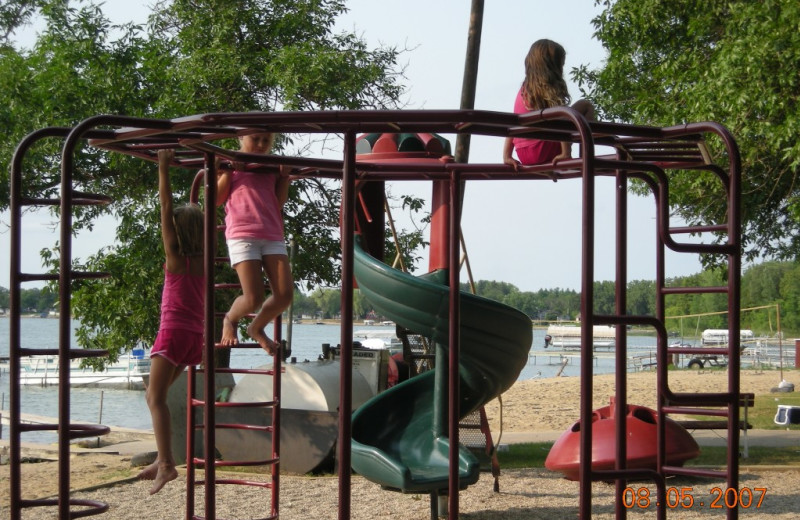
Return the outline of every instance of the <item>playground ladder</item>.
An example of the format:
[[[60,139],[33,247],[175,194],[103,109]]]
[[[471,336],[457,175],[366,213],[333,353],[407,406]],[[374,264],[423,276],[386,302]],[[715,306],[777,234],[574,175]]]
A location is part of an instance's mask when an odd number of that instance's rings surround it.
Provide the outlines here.
[[[60,519],[95,516],[108,510],[108,505],[100,501],[86,500],[70,496],[70,440],[101,436],[109,433],[109,428],[101,425],[72,423],[70,419],[70,362],[75,359],[105,357],[107,350],[71,349],[71,319],[70,306],[72,281],[107,278],[109,273],[72,271],[72,212],[74,207],[107,204],[112,200],[102,195],[79,192],[73,187],[71,166],[67,165],[62,171],[60,198],[32,198],[24,196],[22,163],[26,153],[37,141],[47,138],[67,138],[70,128],[45,128],[29,134],[19,144],[12,159],[10,204],[11,222],[11,257],[9,334],[10,440],[10,520],[20,520],[23,508],[56,507]],[[58,424],[23,424],[21,419],[20,360],[33,356],[58,356]],[[22,272],[21,254],[22,250],[22,208],[47,207],[60,206],[60,245],[59,274]],[[58,282],[59,298],[59,348],[42,348],[21,345],[20,327],[21,311],[20,292],[23,283],[37,281]],[[53,499],[26,499],[22,497],[21,478],[21,433],[52,430],[58,434],[58,497]]]
[[[281,346],[278,353],[273,356],[273,368],[264,370],[253,369],[215,368],[213,362],[215,349],[227,348],[260,348],[259,344],[241,342],[231,347],[214,342],[214,323],[206,323],[206,335],[205,368],[190,367],[187,382],[187,442],[186,449],[187,481],[186,520],[204,519],[213,520],[217,519],[216,496],[216,485],[236,485],[249,486],[271,490],[269,512],[258,520],[271,520],[279,517],[280,407],[281,365],[284,348],[281,338],[281,321],[279,315],[274,322],[274,340]],[[215,431],[219,429],[228,429],[267,432],[271,434],[271,452],[263,458],[250,460],[217,460]],[[253,402],[217,402],[216,381],[215,373],[239,374],[258,374],[272,377],[273,387],[273,399],[269,401]],[[270,425],[231,423],[219,423],[216,419],[216,409],[246,408],[261,408],[272,411]],[[218,477],[215,469],[219,467],[259,467],[270,466],[270,478],[267,482],[240,478]],[[208,285],[214,289],[207,291],[207,307],[214,309],[216,292],[226,290],[241,290],[240,283],[215,282],[210,275]],[[195,514],[195,487],[203,484],[205,493],[204,502],[205,516]],[[191,196],[192,202],[196,202],[203,176],[202,171],[195,178]],[[196,456],[195,431],[203,432],[203,457]],[[229,257],[216,257],[213,249],[209,248],[205,254],[213,259],[215,265],[231,263]],[[203,396],[199,398],[196,386],[196,374],[204,374],[204,385]],[[226,314],[222,312],[214,312],[215,321],[222,319]],[[204,468],[204,476],[198,479],[197,468]],[[207,211],[215,214],[215,206],[207,204]],[[215,232],[224,231],[224,225],[214,226]],[[203,411],[203,421],[198,423],[198,411]],[[213,164],[213,156],[207,163]]]
[[[695,476],[726,480],[728,488],[738,489],[739,406],[752,404],[752,394],[740,394],[739,310],[741,258],[739,192],[740,167],[737,144],[724,128],[714,123],[701,123],[659,129],[592,123],[592,130],[599,144],[607,132],[614,134],[627,132],[615,138],[616,159],[598,157],[589,167],[589,177],[595,169],[613,173],[617,177],[616,313],[612,315],[594,314],[592,289],[593,231],[590,225],[583,225],[584,255],[582,317],[585,337],[590,334],[592,324],[617,325],[616,416],[626,417],[626,325],[644,325],[653,327],[657,334],[657,463],[655,472],[631,469],[596,471],[591,468],[591,436],[585,434],[581,440],[581,461],[584,471],[581,477],[580,518],[591,517],[591,482],[595,480],[615,480],[617,484],[617,518],[624,518],[627,513],[620,499],[632,479],[650,479],[657,487],[656,511],[658,519],[665,519],[669,509],[664,478],[674,475]],[[627,183],[630,178],[636,178],[648,184],[655,197],[657,221],[656,254],[656,316],[626,316],[627,259]],[[668,348],[665,309],[666,295],[724,293],[728,298],[730,344],[724,348],[680,347]],[[666,463],[665,423],[667,415],[677,413],[727,418],[728,464],[722,471],[671,466]],[[670,228],[667,199],[669,180],[666,170],[704,171],[716,175],[725,190],[727,205],[727,223]],[[673,354],[698,354],[725,355],[729,358],[727,388],[723,391],[712,393],[675,393],[669,387],[668,361]],[[728,274],[727,285],[715,287],[668,287],[665,275],[665,252],[667,248],[678,253],[725,255]],[[716,134],[726,147],[729,163],[727,171],[711,162],[703,137],[704,133]],[[581,384],[587,404],[582,402],[581,417],[585,424],[590,424],[592,372],[590,363],[582,363]],[[717,244],[682,243],[675,239],[678,235],[716,233],[724,238]],[[624,465],[627,447],[626,426],[617,427],[616,442],[617,458]],[[583,208],[584,214],[593,215],[593,188],[584,192]],[[727,519],[738,519],[738,508],[726,508]],[[583,360],[592,353],[589,348],[582,351]]]
[[[724,470],[703,470],[663,465],[661,469],[667,475],[701,476],[726,480],[729,488],[738,489],[738,478],[739,434],[741,426],[740,407],[752,406],[753,394],[739,394],[740,345],[739,336],[739,276],[731,271],[738,271],[738,241],[732,238],[721,252],[719,246],[699,244],[685,245],[689,252],[729,255],[735,259],[728,261],[729,280],[727,285],[716,287],[665,287],[661,278],[659,290],[660,308],[664,309],[663,298],[669,294],[698,294],[721,293],[728,296],[729,322],[731,340],[727,346],[714,348],[690,346],[672,347],[668,349],[670,354],[699,354],[728,356],[729,381],[727,391],[715,393],[674,393],[668,389],[666,363],[659,363],[658,369],[664,377],[658,378],[665,383],[659,387],[659,411],[661,417],[671,414],[677,414],[726,418],[728,455],[727,466]],[[691,226],[686,228],[670,229],[669,234],[720,231],[720,226]],[[728,508],[728,518],[735,518],[738,513],[737,508]]]

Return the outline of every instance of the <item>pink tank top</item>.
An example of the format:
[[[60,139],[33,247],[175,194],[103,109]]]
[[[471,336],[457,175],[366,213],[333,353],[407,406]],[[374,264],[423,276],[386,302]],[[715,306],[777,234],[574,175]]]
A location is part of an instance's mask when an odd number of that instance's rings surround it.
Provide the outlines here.
[[[178,329],[201,333],[204,331],[205,276],[192,275],[188,273],[189,261],[187,257],[187,272],[183,274],[171,273],[164,268],[165,280],[162,295],[160,329]]]
[[[226,206],[226,230],[225,235],[227,239],[242,239],[247,238],[280,241],[284,241],[284,233],[283,220],[275,191],[277,175],[242,171],[232,171],[231,176],[231,183],[230,192]]]
[[[561,143],[556,141],[550,141],[527,138],[513,138],[513,144],[520,162],[525,165],[533,165],[546,163],[551,161],[561,153]],[[519,114],[531,111],[526,106],[522,96],[522,90],[520,89],[515,100],[514,109],[514,113]]]

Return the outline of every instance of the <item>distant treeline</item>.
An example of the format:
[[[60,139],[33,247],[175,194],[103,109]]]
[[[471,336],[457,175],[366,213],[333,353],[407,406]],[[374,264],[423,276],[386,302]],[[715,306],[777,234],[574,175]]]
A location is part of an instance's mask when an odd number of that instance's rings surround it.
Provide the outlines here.
[[[741,294],[741,327],[752,330],[760,335],[774,335],[778,329],[778,318],[784,335],[796,336],[800,330],[800,263],[788,262],[766,262],[746,269],[742,275]],[[506,282],[480,280],[475,283],[475,294],[516,307],[536,321],[573,321],[579,318],[581,294],[570,289],[541,289],[535,292],[521,291],[514,285]],[[722,293],[669,295],[665,296],[666,317],[692,316],[667,320],[667,329],[689,335],[707,328],[723,328],[727,326],[727,314],[719,313],[727,308],[727,295]],[[341,315],[340,290],[319,288],[309,294],[296,291],[292,309],[294,316],[309,316],[321,318],[335,318]],[[627,284],[627,314],[648,316],[655,314],[655,281],[637,280]],[[38,289],[24,289],[21,294],[22,308],[27,312],[43,312],[53,308],[58,296],[48,288]],[[670,287],[713,287],[726,285],[719,272],[705,271],[695,275],[670,279],[666,284]],[[612,281],[601,281],[594,284],[594,310],[601,314],[613,314],[615,304],[615,287]],[[379,318],[364,297],[356,289],[354,301],[354,319]],[[9,293],[7,289],[0,287],[0,308],[7,308]],[[470,291],[468,284],[462,284],[462,290]],[[777,314],[778,305],[780,309],[780,319]]]
[[[784,336],[800,333],[800,265],[792,262],[767,262],[747,269],[742,275],[741,292],[741,328],[750,329],[760,335],[773,335],[778,332],[778,319]],[[544,289],[534,292],[522,292],[511,284],[492,281],[479,281],[475,283],[476,294],[516,307],[527,314],[535,321],[579,320],[581,293],[567,289]],[[667,329],[689,336],[698,335],[706,328],[725,328],[728,324],[728,316],[724,312],[728,305],[727,294],[721,293],[681,294],[665,296],[665,314],[668,318]],[[649,316],[656,315],[655,282],[650,280],[636,280],[627,283],[626,300],[627,314]],[[717,287],[727,285],[720,274],[712,271],[705,271],[695,275],[670,279],[667,283],[667,287]],[[594,283],[594,311],[600,314],[614,314],[616,290],[613,281],[603,281]]]
[[[785,336],[796,336],[800,331],[800,263],[788,262],[766,262],[749,268],[743,272],[741,288],[741,309],[745,309],[741,314],[741,327],[752,330],[760,335],[774,335],[778,329],[777,309],[780,308],[780,326]],[[579,292],[569,289],[541,289],[535,292],[521,291],[514,285],[506,282],[480,280],[475,283],[475,294],[516,307],[536,321],[573,321],[579,318],[581,296]],[[665,316],[670,317],[701,315],[667,320],[667,330],[691,336],[707,328],[725,328],[728,322],[727,314],[717,314],[727,309],[727,295],[721,293],[669,295],[665,296]],[[340,291],[336,289],[318,289],[307,295],[297,292],[294,301],[294,316],[301,315],[334,318],[340,315]],[[627,284],[627,313],[633,315],[655,316],[655,281],[635,280]],[[667,283],[668,287],[712,287],[725,286],[726,282],[717,271],[705,271],[694,275],[669,279]],[[594,309],[601,314],[614,314],[616,290],[611,280],[594,283]],[[371,305],[355,290],[354,319],[375,318]],[[472,291],[465,282],[461,290]]]
[[[47,312],[56,306],[58,299],[58,294],[54,292],[48,287],[40,288],[22,289],[20,293],[20,302],[23,313],[40,313]],[[9,289],[0,286],[0,309],[5,310],[9,309],[9,300],[10,296]]]

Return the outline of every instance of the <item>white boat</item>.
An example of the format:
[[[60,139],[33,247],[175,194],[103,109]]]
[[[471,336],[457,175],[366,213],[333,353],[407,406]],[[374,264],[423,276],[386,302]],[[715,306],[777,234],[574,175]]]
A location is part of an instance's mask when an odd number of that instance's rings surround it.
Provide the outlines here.
[[[395,328],[389,329],[376,328],[374,329],[353,330],[353,340],[359,342],[362,347],[372,349],[389,349],[392,353],[401,352],[403,347],[401,340],[397,336]]]
[[[545,348],[551,347],[566,349],[576,349],[581,347],[581,327],[578,325],[549,325],[545,337]],[[601,348],[613,348],[615,345],[616,331],[614,327],[603,325],[595,325],[592,332],[594,349]]]
[[[701,339],[701,345],[710,347],[715,346],[728,346],[729,334],[728,329],[707,329],[702,332]],[[755,339],[753,331],[746,329],[740,329],[740,337],[741,347],[744,347],[747,342],[752,343]]]
[[[105,370],[97,371],[90,367],[82,367],[80,359],[72,360],[70,364],[70,386],[90,386],[116,387],[132,389],[144,389],[144,376],[149,375],[150,360],[143,348],[135,348],[130,353],[122,354],[116,362],[108,364]],[[20,385],[58,385],[60,376],[58,357],[51,355],[24,357],[20,359]]]

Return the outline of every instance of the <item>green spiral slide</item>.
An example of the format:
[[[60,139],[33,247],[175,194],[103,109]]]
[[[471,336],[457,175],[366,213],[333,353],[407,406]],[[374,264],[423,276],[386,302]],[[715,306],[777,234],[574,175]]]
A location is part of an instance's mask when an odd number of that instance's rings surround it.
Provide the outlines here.
[[[357,245],[355,253],[355,276],[359,289],[378,312],[413,332],[433,339],[437,346],[437,369],[421,374],[379,394],[358,409],[352,417],[352,468],[359,474],[383,487],[408,493],[437,493],[448,491],[449,445],[446,413],[448,385],[442,373],[446,373],[447,358],[441,354],[448,346],[449,288],[441,282],[446,279],[446,271],[437,271],[418,277],[393,269],[370,256]],[[500,395],[514,383],[527,361],[532,342],[531,320],[523,313],[504,304],[461,292],[460,401],[459,417],[463,417]],[[459,451],[459,486],[463,488],[478,481],[480,468],[477,460],[463,445]]]

